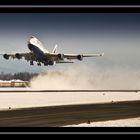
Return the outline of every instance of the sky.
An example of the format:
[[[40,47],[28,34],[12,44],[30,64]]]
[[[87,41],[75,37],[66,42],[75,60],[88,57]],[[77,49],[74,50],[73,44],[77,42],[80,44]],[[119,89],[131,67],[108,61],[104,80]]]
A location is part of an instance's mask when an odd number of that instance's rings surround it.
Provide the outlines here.
[[[0,53],[16,53],[29,52],[27,45],[27,42],[30,36],[36,36],[44,45],[49,51],[52,51],[55,45],[58,44],[58,52],[63,53],[74,53],[78,54],[85,53],[100,53],[104,52],[106,54],[102,57],[94,58],[86,58],[81,62],[77,60],[74,64],[58,64],[52,67],[51,66],[47,67],[43,66],[39,67],[35,65],[30,67],[30,64],[24,60],[12,60],[6,61],[1,55],[0,60],[0,72],[6,72],[4,73],[15,72],[26,72],[24,71],[33,72],[41,72],[49,70],[55,70],[64,69],[68,66],[74,67],[76,65],[82,63],[88,66],[89,65],[95,64],[100,67],[109,69],[116,67],[124,68],[128,67],[129,68],[140,69],[140,13],[0,13]]]

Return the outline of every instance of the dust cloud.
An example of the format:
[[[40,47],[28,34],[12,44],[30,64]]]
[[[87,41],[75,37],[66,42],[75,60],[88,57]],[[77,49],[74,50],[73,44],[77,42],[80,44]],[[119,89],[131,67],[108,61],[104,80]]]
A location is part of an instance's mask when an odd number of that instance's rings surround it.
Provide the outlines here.
[[[105,89],[140,89],[140,70],[137,70],[125,68],[116,68],[106,69],[100,68],[96,65],[86,66],[88,65],[77,65],[79,66],[69,67],[65,70],[51,71],[47,71],[46,73],[42,73],[32,79],[31,80],[31,88],[36,89],[51,89],[49,90],[58,89]]]

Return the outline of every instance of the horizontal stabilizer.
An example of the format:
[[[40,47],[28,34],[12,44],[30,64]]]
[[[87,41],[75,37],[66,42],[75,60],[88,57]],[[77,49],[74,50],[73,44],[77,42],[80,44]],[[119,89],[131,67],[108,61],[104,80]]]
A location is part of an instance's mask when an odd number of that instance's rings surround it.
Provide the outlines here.
[[[102,56],[105,54],[103,53],[101,54],[99,55]]]

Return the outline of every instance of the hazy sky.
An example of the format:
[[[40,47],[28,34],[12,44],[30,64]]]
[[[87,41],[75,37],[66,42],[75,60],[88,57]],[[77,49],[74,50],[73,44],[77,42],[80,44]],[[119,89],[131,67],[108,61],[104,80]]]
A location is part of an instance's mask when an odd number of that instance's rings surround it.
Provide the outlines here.
[[[58,44],[58,51],[65,53],[100,53],[104,52],[106,54],[102,57],[98,58],[87,58],[82,61],[87,65],[94,63],[99,66],[103,68],[119,67],[123,68],[126,67],[131,68],[140,69],[140,13],[70,13],[29,13],[25,14],[21,13],[3,13],[5,14],[0,13],[0,53],[28,52],[27,44],[27,40],[33,35],[40,39],[44,45],[48,50],[52,51],[55,44]],[[49,69],[62,69],[70,65],[73,67],[79,63],[77,60],[75,64],[62,64],[51,67],[43,67],[32,66],[24,60],[20,61],[16,60],[12,60],[8,61],[0,57],[0,72],[22,72],[26,71],[33,72],[38,72],[45,71]]]

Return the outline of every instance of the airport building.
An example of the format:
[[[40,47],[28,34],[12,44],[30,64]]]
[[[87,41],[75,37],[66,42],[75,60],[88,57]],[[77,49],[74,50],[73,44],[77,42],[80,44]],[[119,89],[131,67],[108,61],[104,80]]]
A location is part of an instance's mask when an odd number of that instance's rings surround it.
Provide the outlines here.
[[[0,87],[25,87],[29,86],[29,82],[27,81],[17,80],[13,79],[15,80],[5,81],[7,80],[2,81],[4,80],[0,80]]]

